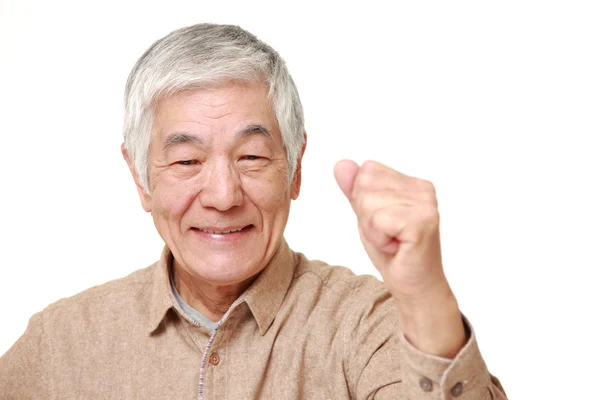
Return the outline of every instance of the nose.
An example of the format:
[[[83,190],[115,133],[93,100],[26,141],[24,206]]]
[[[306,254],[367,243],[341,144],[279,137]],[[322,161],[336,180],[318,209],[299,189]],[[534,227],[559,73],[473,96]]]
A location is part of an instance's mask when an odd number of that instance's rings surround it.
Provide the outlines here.
[[[204,166],[204,175],[202,188],[198,196],[202,207],[213,208],[223,212],[242,204],[243,196],[240,179],[238,172],[229,162],[222,160]]]

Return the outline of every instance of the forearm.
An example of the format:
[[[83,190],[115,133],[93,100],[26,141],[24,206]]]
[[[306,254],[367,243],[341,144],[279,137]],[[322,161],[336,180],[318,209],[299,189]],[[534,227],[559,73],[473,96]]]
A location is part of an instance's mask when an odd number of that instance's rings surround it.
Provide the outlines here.
[[[411,344],[424,353],[450,359],[454,358],[466,343],[468,339],[457,301],[449,287],[434,291],[426,296],[420,296],[416,298],[399,298],[395,296],[395,302],[398,313],[400,330]]]

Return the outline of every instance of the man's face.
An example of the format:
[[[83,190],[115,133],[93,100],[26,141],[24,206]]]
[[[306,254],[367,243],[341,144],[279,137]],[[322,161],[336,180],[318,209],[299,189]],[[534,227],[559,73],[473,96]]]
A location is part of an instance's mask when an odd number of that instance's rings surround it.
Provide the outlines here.
[[[144,209],[152,213],[156,228],[174,255],[176,265],[184,269],[187,274],[211,284],[224,285],[240,283],[254,276],[265,267],[279,246],[288,217],[291,199],[297,199],[300,186],[300,154],[297,171],[292,181],[288,182],[288,166],[281,134],[264,86],[232,83],[213,89],[200,89],[185,91],[163,99],[156,104],[153,137],[149,153],[149,172],[152,194],[148,195],[138,186]]]

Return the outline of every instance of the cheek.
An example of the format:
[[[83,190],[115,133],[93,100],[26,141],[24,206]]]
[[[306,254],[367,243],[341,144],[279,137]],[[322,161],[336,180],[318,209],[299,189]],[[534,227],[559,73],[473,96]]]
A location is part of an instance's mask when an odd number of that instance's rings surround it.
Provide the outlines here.
[[[190,189],[194,185],[183,185],[157,185],[153,194],[153,210],[157,211],[157,217],[164,220],[179,220],[196,197],[196,193]]]
[[[247,179],[242,179],[242,183],[244,191],[251,202],[263,212],[274,213],[278,211],[283,211],[287,209],[287,205],[290,201],[290,192],[289,187],[287,184],[287,177],[283,179],[276,177],[270,180],[266,179],[257,180]]]

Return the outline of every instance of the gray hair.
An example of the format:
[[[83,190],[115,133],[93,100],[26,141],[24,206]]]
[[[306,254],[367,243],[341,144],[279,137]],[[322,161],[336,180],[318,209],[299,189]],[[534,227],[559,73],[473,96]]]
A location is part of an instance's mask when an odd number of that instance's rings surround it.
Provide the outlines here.
[[[147,193],[151,193],[150,180],[148,174],[148,154],[152,136],[155,104],[158,100],[186,89],[212,87],[235,81],[268,84],[268,96],[279,125],[287,157],[289,181],[296,171],[297,159],[304,143],[304,120],[303,111],[297,89],[288,71],[284,61],[275,50],[250,33],[237,26],[230,25],[198,24],[174,31],[156,42],[142,55],[133,68],[128,78],[125,93],[124,140],[125,146],[140,181]]]

